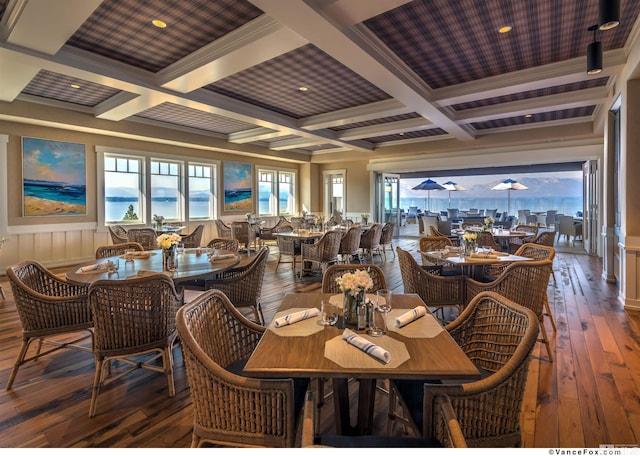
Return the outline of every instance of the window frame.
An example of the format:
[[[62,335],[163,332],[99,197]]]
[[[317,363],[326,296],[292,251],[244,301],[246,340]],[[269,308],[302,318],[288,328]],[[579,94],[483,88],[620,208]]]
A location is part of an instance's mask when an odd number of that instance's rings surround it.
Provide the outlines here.
[[[297,204],[297,186],[298,172],[294,169],[260,166],[256,166],[256,187],[257,193],[256,197],[257,203],[256,215],[259,217],[267,217],[290,216],[295,215]],[[261,173],[271,173],[274,177],[271,183],[271,197],[275,199],[275,213],[264,214],[260,212],[260,193]],[[291,193],[293,196],[292,212],[285,212],[281,211],[280,202],[280,188],[281,184],[280,179],[281,174],[291,175],[292,182],[290,183]]]

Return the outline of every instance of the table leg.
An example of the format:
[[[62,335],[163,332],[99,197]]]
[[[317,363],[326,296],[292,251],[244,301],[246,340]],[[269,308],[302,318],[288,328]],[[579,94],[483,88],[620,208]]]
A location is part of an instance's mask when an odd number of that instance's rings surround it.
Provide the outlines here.
[[[375,404],[376,379],[359,379],[358,415],[357,430],[358,435],[371,435],[373,431],[373,420]]]
[[[344,378],[334,378],[333,380],[335,417],[336,425],[336,432],[341,435],[354,435],[355,431],[350,422],[350,411],[348,385],[348,379]]]

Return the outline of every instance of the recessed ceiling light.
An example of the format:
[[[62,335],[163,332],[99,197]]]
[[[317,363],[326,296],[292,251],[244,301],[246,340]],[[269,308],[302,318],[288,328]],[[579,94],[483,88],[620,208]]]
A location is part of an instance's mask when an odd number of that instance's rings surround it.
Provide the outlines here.
[[[70,87],[74,89],[79,89],[81,86],[77,84],[71,84]]]
[[[305,92],[308,91],[308,87],[302,86],[301,88],[300,86],[298,90],[301,92]]]
[[[156,27],[160,28],[164,28],[167,27],[167,24],[163,21],[156,19],[154,20],[152,20],[152,24]]]
[[[498,32],[502,34],[505,33],[509,32],[512,30],[512,26],[508,25],[507,25],[500,27],[498,30]]]
[[[527,118],[531,118],[532,116],[532,114],[525,114],[524,117]]]

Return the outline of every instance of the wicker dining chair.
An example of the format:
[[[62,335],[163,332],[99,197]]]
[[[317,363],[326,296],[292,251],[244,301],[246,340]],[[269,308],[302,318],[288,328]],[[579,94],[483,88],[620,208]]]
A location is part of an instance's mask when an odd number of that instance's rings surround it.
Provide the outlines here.
[[[181,236],[181,240],[185,248],[194,248],[201,247],[202,236],[204,231],[204,224],[199,224],[191,233]]]
[[[241,314],[223,292],[218,290],[209,290],[188,303],[179,310],[176,318],[193,405],[193,416],[192,447],[200,447],[205,443],[237,447],[294,447],[297,426],[309,380],[275,379],[258,379],[242,376],[242,369],[264,333],[265,328],[250,321]]]
[[[460,244],[460,238],[457,236],[449,236],[445,234],[438,230],[435,226],[431,225],[429,226],[430,232],[430,236],[428,237],[444,237],[448,238],[452,245],[457,246],[461,245]]]
[[[231,223],[231,237],[238,240],[243,245],[247,252],[247,256],[251,254],[252,243],[254,251],[257,246],[257,240],[256,233],[249,222],[245,221],[236,221]]]
[[[216,226],[217,234],[219,238],[231,238],[232,236],[232,231],[230,226],[226,225],[223,221],[219,219],[215,219],[214,221]]]
[[[360,243],[360,247],[362,251],[362,255],[365,257],[369,257],[371,261],[369,262],[373,263],[374,259],[373,257],[375,252],[381,253],[381,248],[380,241],[382,233],[382,225],[378,223],[374,223],[367,231],[362,234]]]
[[[222,291],[237,308],[250,308],[255,316],[255,321],[260,324],[264,324],[264,317],[262,312],[260,299],[269,252],[268,247],[262,247],[246,266],[233,268],[227,271],[220,272],[216,274],[213,280],[205,279],[205,289],[216,289]]]
[[[516,227],[511,230],[514,231],[529,232],[534,233],[530,236],[509,238],[508,243],[508,252],[513,254],[523,245],[527,243],[533,243],[538,235],[538,227],[525,224],[520,224],[515,226]]]
[[[531,353],[535,345],[539,324],[535,313],[496,293],[484,292],[475,297],[456,320],[445,327],[447,331],[477,367],[486,374],[481,380],[455,384],[438,384],[409,380],[396,380],[391,382],[389,398],[389,426],[396,420],[410,425],[425,438],[432,438],[442,434],[447,425],[434,403],[437,397],[444,395],[448,396],[468,447],[516,447],[521,445],[521,406],[527,380]]]
[[[363,270],[368,271],[373,283],[372,288],[366,291],[373,293],[380,289],[386,289],[387,287],[386,281],[383,270],[378,266],[371,264],[335,264],[328,267],[323,274],[322,283],[322,292],[336,294],[342,293],[336,279],[347,273],[353,273],[358,270]]]
[[[302,272],[304,272],[306,262],[320,265],[323,273],[327,266],[338,262],[338,254],[343,233],[340,231],[328,231],[321,236],[317,241],[312,244],[302,244],[300,259]]]
[[[177,335],[175,323],[175,315],[184,302],[182,292],[177,292],[172,279],[162,272],[142,277],[125,280],[99,280],[89,285],[88,298],[94,316],[95,334],[94,352],[95,362],[95,373],[89,412],[89,418],[95,416],[100,388],[139,368],[166,374],[170,398],[175,395],[173,371],[173,350]],[[116,374],[111,370],[114,359],[131,367]],[[158,366],[155,361],[162,358],[162,365]]]
[[[362,234],[362,229],[358,226],[352,226],[342,236],[338,253],[342,258],[345,263],[350,264],[354,256],[357,256],[359,264],[361,263],[360,246],[360,242]]]
[[[151,228],[130,228],[127,233],[128,242],[136,242],[143,246],[144,250],[151,250],[158,249],[157,238],[158,236],[155,230]]]
[[[280,236],[276,236],[276,244],[278,248],[278,259],[275,270],[277,272],[279,265],[283,263],[291,263],[294,277],[296,276],[296,259],[300,258],[301,250],[300,242],[299,242],[294,239],[288,239]],[[289,232],[293,231],[293,225],[284,225],[279,228],[278,232]],[[291,259],[286,260],[287,257]]]
[[[229,238],[212,238],[207,244],[207,248],[228,251],[235,253],[237,253],[239,249],[239,242],[237,239]]]
[[[111,237],[113,244],[120,244],[128,241],[127,230],[120,225],[111,225],[107,227]]]
[[[492,249],[495,251],[499,252],[503,250],[501,245],[497,243],[493,235],[490,231],[481,231],[477,233],[476,244],[479,247]]]
[[[96,249],[95,256],[96,259],[101,259],[124,254],[126,250],[144,251],[144,247],[140,244],[136,242],[126,242],[122,243],[103,246],[100,246]]]
[[[387,258],[386,256],[387,246],[390,246],[391,250],[395,259],[395,251],[393,245],[393,237],[395,226],[395,222],[386,222],[383,226],[381,232],[380,242],[380,246],[384,259],[385,263]]]
[[[537,236],[533,242],[533,243],[537,244],[546,245],[552,247],[554,246],[557,233],[556,231],[541,231]]]
[[[546,310],[545,305],[547,301],[547,289],[552,268],[551,260],[512,262],[497,279],[487,283],[481,282],[465,276],[465,289],[467,303],[480,293],[486,291],[496,292],[509,299],[533,311],[540,321],[540,342],[544,343],[548,354],[549,361],[553,363],[553,358],[549,340],[543,321],[544,315]]]
[[[68,348],[90,352],[93,350],[93,316],[87,300],[87,287],[72,284],[56,276],[41,264],[33,260],[25,260],[6,269],[6,275],[9,280],[20,322],[22,326],[22,344],[6,385],[7,390],[11,389],[19,369],[23,365],[31,361],[36,361],[41,357],[64,348]],[[58,341],[57,335],[76,334],[80,336],[71,341]],[[28,348],[33,341],[37,341],[36,353],[27,358]],[[91,337],[91,346],[87,347],[79,344]],[[42,351],[43,343],[50,347]]]
[[[430,252],[438,250],[442,250],[454,246],[453,241],[446,236],[425,236],[420,238],[419,243],[419,250],[421,254],[423,266],[432,266],[437,265],[441,266],[441,275],[452,276],[461,274],[461,270],[459,266],[445,261],[438,261],[423,254],[426,252]]]
[[[396,247],[401,275],[405,293],[416,293],[443,323],[449,320],[445,312],[446,308],[454,308],[459,314],[465,305],[464,294],[464,275],[442,276],[438,267],[421,267],[410,252],[405,250],[400,247]]]
[[[276,233],[281,232],[281,229],[286,226],[291,228],[290,231],[294,230],[293,229],[293,225],[289,222],[283,217],[278,220],[278,222],[272,227],[261,227],[259,230],[259,240],[260,246],[271,245],[277,245],[277,238],[275,235]]]

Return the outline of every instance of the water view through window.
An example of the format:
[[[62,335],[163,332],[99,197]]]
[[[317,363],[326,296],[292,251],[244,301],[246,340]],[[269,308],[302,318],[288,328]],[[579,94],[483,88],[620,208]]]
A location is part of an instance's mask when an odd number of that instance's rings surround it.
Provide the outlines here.
[[[562,172],[526,174],[463,176],[428,176],[441,185],[453,181],[466,189],[459,191],[437,190],[414,190],[412,188],[429,178],[400,179],[400,206],[407,211],[410,206],[416,206],[424,211],[429,210],[433,212],[445,211],[449,208],[456,208],[461,210],[478,209],[498,209],[498,212],[505,212],[509,208],[510,215],[517,215],[519,210],[529,210],[533,212],[544,212],[548,210],[557,210],[559,214],[574,215],[583,209],[583,187],[581,171],[560,171]],[[497,185],[507,179],[512,179],[525,186],[527,190],[491,190]]]

